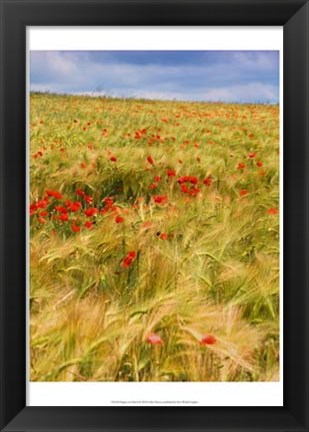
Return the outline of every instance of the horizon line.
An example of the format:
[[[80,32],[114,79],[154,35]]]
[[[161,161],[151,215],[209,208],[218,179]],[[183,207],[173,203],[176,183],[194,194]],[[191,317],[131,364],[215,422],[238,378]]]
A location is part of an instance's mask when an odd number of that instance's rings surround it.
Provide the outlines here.
[[[151,98],[147,98],[136,96],[116,96],[110,95],[100,92],[93,91],[75,92],[60,92],[50,91],[30,90],[30,94],[36,94],[54,96],[61,96],[84,97],[108,99],[132,100],[166,102],[192,103],[222,104],[237,105],[259,105],[278,106],[280,105],[279,101],[277,102],[265,102],[267,101],[260,102],[254,101],[256,102],[227,101],[217,100],[219,101],[207,100],[198,100],[194,99],[190,100],[176,99],[178,98],[170,99]]]

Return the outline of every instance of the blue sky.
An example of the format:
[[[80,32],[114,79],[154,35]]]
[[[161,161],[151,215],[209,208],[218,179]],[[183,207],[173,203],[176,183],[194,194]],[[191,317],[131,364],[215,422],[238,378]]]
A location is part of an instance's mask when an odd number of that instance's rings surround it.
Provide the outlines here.
[[[89,93],[107,95],[115,97],[138,97],[152,99],[174,99],[179,100],[236,102],[251,103],[278,103],[279,97],[279,52],[275,51],[99,51],[31,51],[30,56],[30,91],[45,91],[61,93],[87,94]]]

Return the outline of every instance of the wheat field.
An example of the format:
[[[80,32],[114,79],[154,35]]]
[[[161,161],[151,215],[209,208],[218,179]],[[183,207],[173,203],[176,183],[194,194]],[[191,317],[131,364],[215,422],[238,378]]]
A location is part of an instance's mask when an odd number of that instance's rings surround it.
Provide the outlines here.
[[[256,105],[136,100],[32,93],[30,99],[30,356],[31,381],[277,381],[279,376],[279,105]]]

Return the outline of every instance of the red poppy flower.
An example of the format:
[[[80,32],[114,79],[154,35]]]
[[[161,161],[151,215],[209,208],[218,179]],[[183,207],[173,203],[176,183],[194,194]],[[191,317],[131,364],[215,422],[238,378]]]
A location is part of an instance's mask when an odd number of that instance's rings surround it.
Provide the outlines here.
[[[124,259],[122,263],[122,267],[127,268],[130,266],[135,259],[136,257],[136,252],[134,251],[129,251],[125,258]]]
[[[36,204],[38,209],[39,208],[45,209],[47,207],[48,203],[49,203],[47,198],[45,199],[39,200]]]
[[[161,181],[161,177],[159,176],[155,176],[154,178],[155,182],[160,182]]]
[[[46,222],[46,221],[43,217],[39,217],[38,220],[40,223],[45,224]]]
[[[85,194],[84,196],[84,200],[89,204],[91,204],[93,200],[93,198]]]
[[[113,205],[114,201],[112,197],[105,197],[107,198],[103,199],[104,204],[109,207]]]
[[[85,227],[90,230],[90,228],[91,230],[94,226],[93,222],[86,221],[84,224]]]
[[[111,156],[110,159],[112,162],[116,162],[117,160],[118,159],[114,156]]]
[[[61,213],[67,213],[67,211],[68,211],[66,207],[60,206],[55,206],[55,210]]]
[[[197,184],[198,182],[198,181],[197,177],[193,176],[183,176],[178,179],[178,183],[180,184],[184,183],[189,182],[193,184]]]
[[[149,187],[150,189],[155,190],[158,186],[158,184],[156,183],[152,183]]]
[[[60,192],[52,190],[47,190],[46,193],[48,196],[51,196],[57,199],[62,199],[62,196]]]
[[[152,166],[154,163],[154,161],[151,155],[149,155],[147,156],[147,160]]]
[[[258,167],[262,167],[263,166],[263,162],[259,160],[259,162],[258,160],[256,164]]]
[[[168,236],[168,234],[166,233],[161,233],[160,235],[160,239],[165,240],[167,240]]]
[[[86,168],[86,164],[85,163],[81,163],[80,166],[80,168],[85,169]]]
[[[109,211],[118,212],[120,207],[113,205],[114,201],[113,198],[109,197],[106,197],[103,201],[105,205],[105,206],[100,212],[101,214],[105,214]]]
[[[148,228],[152,227],[153,223],[151,221],[147,221],[143,223],[142,226],[142,227],[147,229]]]
[[[255,158],[256,156],[256,152],[250,152],[248,155],[249,158]]]
[[[81,228],[77,225],[76,224],[74,221],[73,224],[71,226],[73,232],[80,232]]]
[[[156,203],[161,204],[167,201],[168,197],[167,196],[163,196],[157,195],[152,197],[154,198],[153,199]]]
[[[241,189],[239,193],[240,195],[241,196],[246,196],[248,194],[248,190],[246,189],[242,189],[242,191]]]
[[[46,217],[48,214],[48,212],[46,211],[42,211],[38,214],[42,217]]]
[[[98,213],[98,209],[94,207],[93,207],[86,209],[84,212],[84,214],[88,217],[94,216],[94,215]]]
[[[86,196],[85,195],[85,192],[80,189],[77,189],[76,192],[76,194],[82,197]]]
[[[36,159],[39,157],[42,157],[43,155],[44,154],[40,151],[37,152],[37,153],[33,155],[33,158]]]
[[[190,190],[186,184],[181,184],[180,188],[181,186],[181,191],[184,193],[189,193]]]
[[[200,189],[195,186],[191,189],[190,189],[188,193],[192,196],[196,196],[200,191]]]
[[[195,185],[199,182],[198,181],[197,177],[193,176],[189,176],[189,182]]]
[[[124,218],[118,215],[115,219],[115,221],[117,224],[122,223],[124,222]]]
[[[30,210],[32,210],[36,211],[38,208],[37,204],[34,203],[30,205]]]
[[[153,345],[163,345],[163,341],[161,337],[158,335],[154,333],[149,333],[146,339],[146,341],[149,343]]]
[[[241,162],[239,163],[238,164],[237,169],[239,170],[243,170],[245,168],[245,164]]]
[[[210,186],[212,183],[212,177],[213,176],[209,175],[203,180],[203,182],[206,186]]]
[[[212,335],[209,335],[207,334],[203,336],[200,340],[200,344],[203,345],[212,345],[216,343],[217,342],[216,338]]]
[[[180,184],[184,183],[188,181],[188,176],[183,176],[178,179],[178,183]]]
[[[170,177],[175,177],[176,176],[176,172],[172,169],[168,169],[167,172],[167,176]]]
[[[269,215],[277,215],[278,213],[278,209],[276,208],[269,208],[267,212]]]
[[[72,212],[77,212],[80,208],[80,206],[76,204],[72,203],[69,207],[69,211]]]
[[[72,212],[76,212],[81,208],[82,204],[82,203],[78,201],[74,202],[67,201],[66,204],[67,206],[69,211]]]
[[[36,204],[31,204],[30,207],[30,216],[34,215],[38,208]]]
[[[69,219],[68,213],[62,213],[59,218],[61,221],[68,221]]]

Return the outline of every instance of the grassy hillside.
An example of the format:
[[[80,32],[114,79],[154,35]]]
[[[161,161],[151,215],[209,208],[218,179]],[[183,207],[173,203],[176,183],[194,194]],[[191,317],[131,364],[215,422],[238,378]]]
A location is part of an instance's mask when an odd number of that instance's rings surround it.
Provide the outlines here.
[[[278,381],[279,360],[279,106],[191,103],[129,100],[35,94],[31,97],[30,134],[30,226],[31,288],[30,299],[31,321],[31,381]]]

